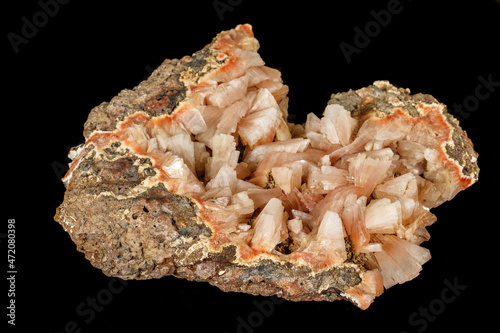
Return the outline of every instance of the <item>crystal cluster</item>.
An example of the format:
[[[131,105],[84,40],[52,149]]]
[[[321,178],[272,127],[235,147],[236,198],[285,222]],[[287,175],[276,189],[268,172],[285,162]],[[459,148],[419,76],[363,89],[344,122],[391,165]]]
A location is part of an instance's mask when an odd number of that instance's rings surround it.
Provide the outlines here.
[[[132,90],[125,90],[112,100],[93,109],[85,126],[86,142],[69,153],[73,160],[64,180],[68,191],[55,217],[90,261],[108,275],[140,279],[172,275],[198,281],[206,281],[224,290],[279,296],[292,300],[323,300],[348,299],[364,309],[385,289],[415,278],[431,255],[421,244],[430,237],[426,228],[437,220],[429,210],[449,200],[478,179],[477,157],[467,136],[443,105],[427,94],[410,95],[409,89],[396,88],[387,81],[377,81],[367,88],[332,95],[321,117],[309,112],[305,124],[287,123],[288,87],[282,82],[280,72],[265,65],[257,51],[259,46],[249,25],[239,25],[233,30],[222,32],[205,48],[189,57],[165,61],[148,79]]]

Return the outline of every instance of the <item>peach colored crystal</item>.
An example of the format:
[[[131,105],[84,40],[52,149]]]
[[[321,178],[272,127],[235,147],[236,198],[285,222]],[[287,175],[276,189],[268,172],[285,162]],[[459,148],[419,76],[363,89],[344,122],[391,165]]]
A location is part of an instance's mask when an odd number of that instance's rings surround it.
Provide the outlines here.
[[[68,192],[55,217],[90,261],[108,275],[137,279],[156,278],[167,275],[208,282],[224,290],[278,296],[297,301],[347,299],[364,309],[386,288],[414,279],[431,256],[421,243],[430,239],[427,227],[436,221],[431,209],[451,199],[459,192],[476,182],[478,176],[477,157],[467,136],[443,105],[429,95],[411,95],[408,89],[397,88],[386,81],[377,81],[369,87],[333,95],[320,117],[310,112],[304,124],[288,124],[288,87],[282,82],[280,72],[266,66],[258,53],[259,44],[249,25],[239,25],[233,30],[222,32],[207,47],[190,57],[165,61],[148,79],[132,90],[125,90],[109,103],[104,103],[93,110],[85,126],[86,143],[72,151],[73,162],[64,180]]]

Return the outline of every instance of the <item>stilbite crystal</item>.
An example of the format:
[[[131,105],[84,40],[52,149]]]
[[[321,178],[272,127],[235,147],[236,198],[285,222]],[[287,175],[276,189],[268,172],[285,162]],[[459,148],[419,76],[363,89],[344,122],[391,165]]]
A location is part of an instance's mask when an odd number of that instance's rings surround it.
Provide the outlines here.
[[[257,51],[259,46],[250,25],[239,25],[234,29],[220,33],[208,46],[190,56],[165,61],[150,77],[131,90],[124,90],[108,103],[103,103],[92,110],[85,125],[85,143],[71,152],[72,163],[63,180],[68,189],[55,217],[92,264],[108,275],[128,279],[148,279],[171,275],[192,280],[209,282],[223,290],[278,296],[295,301],[348,299],[364,310],[385,289],[415,278],[431,254],[419,244],[431,237],[425,228],[437,220],[430,210],[448,200],[478,180],[477,154],[466,134],[442,104],[429,95],[411,95],[408,89],[397,88],[386,81],[377,81],[369,87],[332,95],[321,118],[310,112],[304,125],[287,123],[288,87],[282,83],[280,72],[266,66]]]

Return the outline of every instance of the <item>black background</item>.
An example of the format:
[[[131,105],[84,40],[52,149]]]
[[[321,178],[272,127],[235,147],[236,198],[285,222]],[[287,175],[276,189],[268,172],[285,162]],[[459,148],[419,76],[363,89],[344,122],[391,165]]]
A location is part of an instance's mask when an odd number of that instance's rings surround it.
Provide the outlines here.
[[[286,302],[275,306],[270,316],[262,316],[254,302],[267,302],[267,298],[235,293],[224,293],[205,283],[191,282],[170,277],[149,281],[131,281],[92,316],[88,310],[84,315],[76,309],[90,310],[89,298],[109,296],[109,282],[117,289],[121,285],[92,267],[53,218],[57,206],[62,202],[65,189],[59,179],[64,174],[68,149],[83,142],[83,125],[90,109],[104,101],[108,101],[122,89],[134,87],[166,58],[179,58],[201,49],[219,32],[243,23],[250,23],[261,46],[260,53],[267,65],[281,70],[284,81],[289,87],[291,121],[303,122],[308,111],[321,114],[331,93],[362,88],[381,78],[411,90],[431,94],[450,107],[473,99],[481,77],[500,83],[499,59],[500,3],[496,1],[400,1],[401,13],[391,15],[390,24],[371,34],[370,41],[347,61],[338,44],[344,42],[355,46],[355,26],[362,30],[374,20],[373,13],[386,9],[390,1],[337,1],[333,2],[224,0],[218,1],[73,1],[60,6],[54,16],[41,23],[37,33],[19,46],[17,54],[7,36],[11,32],[22,36],[23,16],[33,23],[33,15],[42,10],[38,1],[20,1],[3,5],[4,84],[2,173],[4,198],[2,202],[2,233],[6,233],[7,219],[16,219],[16,329],[29,328],[37,332],[64,332],[67,325],[83,332],[153,331],[220,332],[326,331],[442,332],[471,327],[478,331],[491,329],[496,321],[498,216],[495,203],[498,181],[495,164],[498,136],[496,113],[500,111],[498,83],[489,97],[472,106],[461,122],[479,153],[480,181],[433,211],[439,219],[429,230],[433,238],[422,245],[430,249],[433,257],[416,280],[389,289],[364,312],[348,302]],[[444,280],[468,287],[442,309],[441,295],[446,286]],[[424,319],[418,314],[430,305],[437,315]],[[2,308],[6,314],[8,284],[3,283]],[[2,272],[7,272],[6,255],[2,255]],[[2,236],[2,252],[7,253],[6,239]],[[241,320],[254,326],[241,327]],[[2,312],[2,323],[8,319]]]

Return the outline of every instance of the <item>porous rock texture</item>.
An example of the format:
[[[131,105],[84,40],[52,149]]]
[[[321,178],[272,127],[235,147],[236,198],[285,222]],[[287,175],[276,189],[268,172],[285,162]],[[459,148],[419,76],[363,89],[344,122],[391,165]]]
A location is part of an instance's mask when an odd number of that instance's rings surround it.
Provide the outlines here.
[[[428,94],[411,95],[408,89],[397,88],[386,81],[378,81],[366,88],[332,95],[321,118],[310,112],[304,125],[287,123],[288,87],[282,83],[280,72],[266,66],[257,52],[259,45],[249,25],[239,25],[234,29],[222,32],[202,50],[181,59],[166,60],[147,79],[131,90],[125,89],[109,102],[103,103],[92,110],[84,127],[85,143],[71,150],[72,163],[63,180],[67,190],[55,217],[88,260],[107,275],[128,279],[150,279],[170,275],[196,281],[205,281],[225,291],[235,291],[267,296],[274,295],[295,301],[348,299],[364,310],[385,288],[414,279],[430,256],[429,251],[419,245],[431,237],[425,228],[437,220],[429,210],[450,199],[476,181],[478,176],[477,154],[466,134],[442,104]]]

